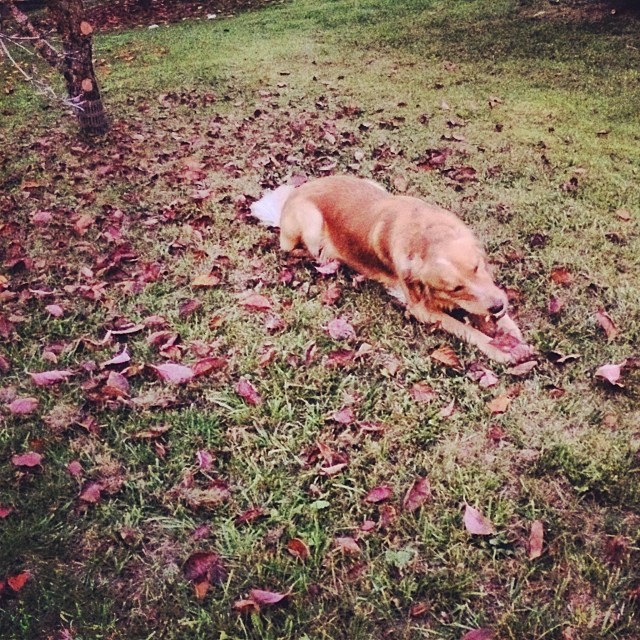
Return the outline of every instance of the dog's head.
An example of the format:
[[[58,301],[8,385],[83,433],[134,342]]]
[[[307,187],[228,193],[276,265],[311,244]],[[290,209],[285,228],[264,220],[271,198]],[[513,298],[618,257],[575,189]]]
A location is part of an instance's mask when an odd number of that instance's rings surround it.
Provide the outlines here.
[[[409,258],[403,275],[413,302],[425,301],[429,305],[445,310],[461,308],[472,314],[481,315],[491,315],[498,318],[506,314],[508,303],[506,293],[496,286],[490,273],[485,253],[475,237],[465,229],[463,233],[441,238],[434,244],[429,244],[428,249],[415,251]]]

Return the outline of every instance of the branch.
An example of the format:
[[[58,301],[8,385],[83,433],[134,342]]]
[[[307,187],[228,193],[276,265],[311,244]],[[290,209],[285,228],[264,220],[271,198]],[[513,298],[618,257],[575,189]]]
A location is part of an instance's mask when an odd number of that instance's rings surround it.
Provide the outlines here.
[[[48,42],[40,31],[32,24],[27,15],[17,8],[13,0],[0,0],[0,4],[6,7],[13,18],[17,30],[20,35],[31,40],[35,51],[49,64],[58,70],[62,70],[62,58],[59,52]]]

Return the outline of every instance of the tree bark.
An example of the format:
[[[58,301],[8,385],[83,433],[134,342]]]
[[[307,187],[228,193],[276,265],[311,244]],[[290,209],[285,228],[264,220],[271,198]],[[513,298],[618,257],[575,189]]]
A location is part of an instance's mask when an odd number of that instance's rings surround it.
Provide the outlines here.
[[[108,123],[93,66],[92,39],[93,28],[91,24],[83,20],[84,10],[83,0],[50,0],[49,10],[56,23],[56,27],[63,43],[62,64],[62,72],[66,83],[68,95],[77,106],[77,115],[82,133],[89,135],[103,135],[108,129]]]

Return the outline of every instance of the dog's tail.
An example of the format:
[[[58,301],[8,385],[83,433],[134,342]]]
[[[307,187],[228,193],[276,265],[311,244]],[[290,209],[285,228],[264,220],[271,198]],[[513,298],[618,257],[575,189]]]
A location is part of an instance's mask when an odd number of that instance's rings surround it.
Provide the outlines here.
[[[283,208],[286,201],[289,196],[294,190],[294,186],[284,185],[274,190],[265,193],[262,198],[251,205],[250,209],[253,216],[267,226],[276,227],[280,227],[280,220]]]

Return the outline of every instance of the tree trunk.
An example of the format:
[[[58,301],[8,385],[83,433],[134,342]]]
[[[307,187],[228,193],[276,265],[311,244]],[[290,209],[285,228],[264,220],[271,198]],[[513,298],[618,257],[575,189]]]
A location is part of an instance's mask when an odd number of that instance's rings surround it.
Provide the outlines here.
[[[61,66],[69,97],[75,105],[81,132],[88,135],[103,135],[108,129],[108,123],[93,66],[92,53],[92,39],[93,27],[83,19],[84,9],[83,0],[50,0],[49,9],[56,23],[57,30],[62,40],[63,50]]]

